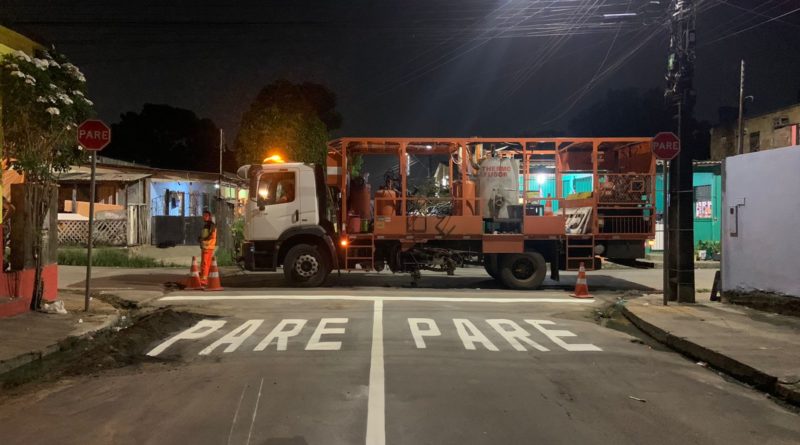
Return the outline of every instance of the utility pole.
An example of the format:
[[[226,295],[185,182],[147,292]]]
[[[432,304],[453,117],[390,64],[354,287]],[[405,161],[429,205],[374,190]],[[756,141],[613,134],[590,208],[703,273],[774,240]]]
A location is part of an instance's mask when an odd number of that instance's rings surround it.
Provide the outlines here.
[[[737,154],[744,154],[744,146],[743,142],[744,134],[743,109],[744,105],[744,92],[745,70],[745,61],[741,59],[740,78],[739,100],[738,121],[738,128],[737,132],[738,142],[738,147]]]
[[[217,191],[218,205],[221,205],[222,195],[222,190],[223,168],[223,156],[224,136],[223,129],[219,128],[219,169],[218,178]]]
[[[84,311],[88,312],[90,308],[91,294],[92,253],[93,245],[94,214],[96,194],[96,160],[98,152],[94,150],[91,154],[90,196],[87,247],[87,261],[85,285],[85,298]]]
[[[667,244],[669,250],[664,254],[664,269],[668,276],[668,284],[664,291],[670,301],[693,303],[695,299],[694,267],[693,204],[692,160],[694,149],[690,143],[691,128],[695,98],[693,87],[693,81],[695,58],[695,19],[694,0],[672,0],[669,11],[670,21],[670,46],[665,96],[669,104],[676,109],[677,133],[681,141],[681,151],[669,169],[669,189],[670,195],[667,203],[669,207],[667,212],[669,229]]]

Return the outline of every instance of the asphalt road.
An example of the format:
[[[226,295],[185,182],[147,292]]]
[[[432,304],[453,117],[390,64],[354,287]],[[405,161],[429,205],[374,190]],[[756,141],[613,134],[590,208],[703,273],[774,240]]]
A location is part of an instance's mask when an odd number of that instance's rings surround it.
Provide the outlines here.
[[[92,289],[100,290],[161,289],[163,282],[185,280],[188,270],[179,268],[128,269],[105,267],[93,267]],[[663,283],[661,269],[625,269],[604,269],[587,273],[590,290],[617,291],[660,291]],[[490,278],[481,266],[456,269],[455,276],[448,276],[442,273],[423,271],[418,286],[423,289],[501,290],[502,286]],[[395,274],[386,271],[378,273],[333,273],[326,283],[326,289],[337,291],[348,288],[370,287],[395,288],[410,288],[412,281],[408,274]],[[286,286],[282,272],[264,274],[243,272],[234,267],[223,268],[223,283],[226,287],[258,289]],[[75,266],[59,266],[59,289],[85,289],[85,267]],[[547,278],[542,286],[547,290],[574,290],[577,272],[562,272],[559,282]],[[714,269],[695,269],[696,288],[701,295],[707,298],[713,283]]]
[[[550,444],[733,443],[796,444],[800,433],[800,416],[763,395],[670,352],[653,348],[622,332],[597,325],[592,313],[617,295],[600,293],[598,300],[571,300],[564,291],[514,292],[501,290],[371,289],[267,290],[241,289],[215,293],[177,292],[155,303],[205,314],[197,324],[154,341],[145,348],[154,361],[114,371],[37,386],[34,391],[3,400],[0,410],[0,444],[251,444],[274,445],[327,444]]]

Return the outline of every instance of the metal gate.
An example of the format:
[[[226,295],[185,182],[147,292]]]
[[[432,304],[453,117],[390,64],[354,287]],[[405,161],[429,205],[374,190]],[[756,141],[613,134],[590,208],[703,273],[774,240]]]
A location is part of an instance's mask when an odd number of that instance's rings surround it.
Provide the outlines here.
[[[196,217],[174,216],[152,216],[152,244],[165,246],[172,245],[199,245],[198,238],[200,235],[203,225],[203,221],[201,216]]]

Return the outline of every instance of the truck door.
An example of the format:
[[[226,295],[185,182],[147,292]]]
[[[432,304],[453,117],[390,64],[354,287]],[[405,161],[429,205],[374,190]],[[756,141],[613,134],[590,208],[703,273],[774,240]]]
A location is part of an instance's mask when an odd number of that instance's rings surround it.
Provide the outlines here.
[[[301,194],[297,194],[298,170],[293,168],[287,168],[276,171],[267,171],[260,174],[256,190],[258,194],[255,206],[248,206],[248,219],[253,224],[248,224],[249,228],[248,238],[254,240],[277,240],[282,233],[291,227],[300,224]]]

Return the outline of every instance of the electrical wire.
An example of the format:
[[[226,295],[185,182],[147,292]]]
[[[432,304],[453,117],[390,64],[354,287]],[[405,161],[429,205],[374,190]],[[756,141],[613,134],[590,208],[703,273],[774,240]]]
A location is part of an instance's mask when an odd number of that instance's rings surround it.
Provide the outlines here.
[[[742,29],[735,31],[712,40],[704,43],[702,46],[709,45],[716,43],[741,34],[748,31],[780,19],[795,13],[800,12],[800,7],[799,7],[782,14],[757,23]]]

